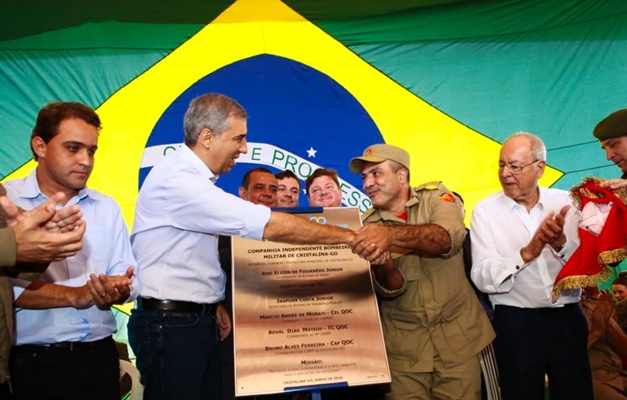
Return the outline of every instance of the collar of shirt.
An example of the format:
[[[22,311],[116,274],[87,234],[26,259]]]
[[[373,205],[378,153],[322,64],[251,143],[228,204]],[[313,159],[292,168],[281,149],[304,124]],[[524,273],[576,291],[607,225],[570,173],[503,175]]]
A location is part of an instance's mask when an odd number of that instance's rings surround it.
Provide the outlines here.
[[[500,192],[503,194],[504,201],[509,211],[511,211],[516,208],[522,208],[523,210],[527,210],[525,206],[518,203],[513,199],[505,195],[504,192]],[[541,211],[545,210],[544,209],[543,196],[542,197],[543,190],[542,192],[541,188],[537,187],[539,193],[538,196],[538,201],[532,208],[532,210],[537,207]]]
[[[407,224],[407,218],[403,219],[401,216],[397,216],[385,210],[375,209],[371,214],[367,216],[368,222],[377,222],[382,220],[393,221],[398,223]],[[420,202],[419,195],[413,187],[410,187],[410,196],[406,204],[406,210],[419,203]]]
[[[193,150],[186,145],[182,145],[178,152],[180,158],[184,160],[188,160],[200,174],[208,179],[212,182],[215,183],[219,177],[219,175],[215,175],[210,169],[193,151]]]
[[[36,174],[36,169],[25,178],[24,183],[19,193],[19,198],[30,199],[35,199],[39,197],[43,199],[48,199],[48,196],[42,193],[39,186]],[[97,200],[94,196],[92,190],[86,187],[79,191],[77,195],[70,199],[68,201],[63,207],[76,204],[88,197],[93,201]],[[62,205],[57,207],[62,209]]]

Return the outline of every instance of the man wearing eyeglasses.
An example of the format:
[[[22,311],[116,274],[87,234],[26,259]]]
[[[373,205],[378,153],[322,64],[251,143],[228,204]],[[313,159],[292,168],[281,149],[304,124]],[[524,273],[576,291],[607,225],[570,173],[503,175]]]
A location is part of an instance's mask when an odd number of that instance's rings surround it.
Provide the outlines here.
[[[581,293],[580,289],[562,291],[557,300],[552,302],[551,293],[556,276],[579,245],[577,230],[579,212],[572,206],[568,191],[539,187],[538,182],[546,168],[546,149],[540,137],[527,133],[518,133],[509,137],[501,147],[498,175],[503,190],[485,199],[475,206],[472,217],[471,228],[473,266],[471,276],[477,287],[490,295],[491,302],[495,305],[494,326],[496,337],[494,345],[499,371],[503,399],[544,400],[545,374],[548,378],[551,400],[570,399],[592,399],[592,388],[587,351],[587,323],[578,303]]]

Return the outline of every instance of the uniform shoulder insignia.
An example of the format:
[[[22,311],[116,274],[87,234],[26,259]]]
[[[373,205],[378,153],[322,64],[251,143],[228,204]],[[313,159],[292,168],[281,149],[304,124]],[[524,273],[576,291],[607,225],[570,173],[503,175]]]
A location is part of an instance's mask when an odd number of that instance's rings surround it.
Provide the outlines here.
[[[416,191],[423,190],[421,189],[430,190],[434,190],[439,188],[439,183],[440,185],[441,181],[432,181],[425,183],[416,187]]]
[[[369,208],[362,216],[362,221],[364,221],[375,212],[375,209],[373,208]]]
[[[446,202],[456,202],[456,198],[455,197],[452,193],[447,192],[442,194],[438,197],[438,200]]]

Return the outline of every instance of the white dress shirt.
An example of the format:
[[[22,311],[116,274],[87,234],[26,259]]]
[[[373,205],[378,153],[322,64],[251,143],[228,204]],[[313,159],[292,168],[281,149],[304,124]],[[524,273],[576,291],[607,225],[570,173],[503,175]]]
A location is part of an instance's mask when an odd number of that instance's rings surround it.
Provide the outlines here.
[[[123,275],[129,266],[137,266],[133,256],[128,235],[128,230],[123,220],[119,206],[112,198],[86,187],[68,201],[67,206],[78,204],[82,210],[87,226],[83,239],[83,248],[74,256],[50,264],[39,280],[64,286],[79,287],[86,284],[90,274]],[[16,345],[31,344],[44,344],[67,341],[92,342],[112,335],[117,329],[115,318],[110,310],[102,310],[95,306],[85,309],[79,309],[68,307],[45,309],[16,309]],[[25,209],[32,209],[48,199],[39,189],[35,170],[26,178],[9,181],[4,184],[10,199],[17,205]],[[14,295],[16,300],[31,282],[14,278]],[[134,301],[139,291],[139,282],[135,276],[131,289],[131,295],[128,301]]]
[[[551,293],[555,279],[562,267],[579,245],[578,229],[579,213],[572,204],[568,192],[557,189],[540,188],[538,203],[528,213],[526,208],[500,192],[485,199],[476,205],[473,211],[471,223],[471,243],[473,264],[470,276],[478,289],[489,294],[493,305],[506,305],[524,308],[556,307],[579,301],[581,289],[563,290],[556,302],[552,302]],[[525,264],[519,251],[527,245],[546,216],[552,211],[557,214],[564,205],[572,205],[567,214],[564,230],[567,239],[566,243],[558,253],[550,245],[545,245],[540,255],[535,259]]]
[[[214,185],[215,176],[202,160],[184,144],[175,153],[165,158],[150,171],[139,192],[131,241],[134,253],[138,263],[137,275],[142,282],[140,297],[168,300],[188,301],[198,303],[215,303],[223,300],[226,280],[224,272],[220,266],[218,250],[218,235],[231,236],[235,235],[258,240],[262,239],[265,226],[270,218],[270,209],[262,205],[256,205],[229,194]]]

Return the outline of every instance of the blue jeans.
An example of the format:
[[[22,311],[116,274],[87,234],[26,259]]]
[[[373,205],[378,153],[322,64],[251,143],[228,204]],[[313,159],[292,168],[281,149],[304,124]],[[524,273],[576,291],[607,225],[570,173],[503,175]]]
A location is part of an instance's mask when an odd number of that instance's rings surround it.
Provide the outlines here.
[[[144,400],[222,400],[220,353],[218,348],[219,340],[218,326],[214,315],[203,313],[157,310],[133,310],[128,323],[129,343],[137,358],[136,364],[141,374],[141,381],[144,386]]]

